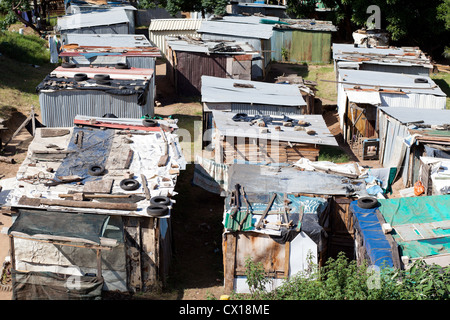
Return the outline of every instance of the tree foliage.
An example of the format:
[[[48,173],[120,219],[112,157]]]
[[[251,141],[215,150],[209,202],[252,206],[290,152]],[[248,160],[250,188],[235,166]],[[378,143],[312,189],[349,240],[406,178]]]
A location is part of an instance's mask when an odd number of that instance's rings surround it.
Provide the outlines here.
[[[409,46],[419,46],[428,53],[438,55],[443,51],[444,46],[450,42],[450,0],[430,0],[426,1],[418,0],[322,0],[323,4],[332,10],[327,18],[333,21],[339,28],[343,35],[345,35],[347,40],[351,40],[351,35],[356,29],[366,27],[367,20],[371,14],[366,12],[369,5],[375,5],[380,8],[381,16],[381,28],[387,30],[390,34],[393,44]],[[306,17],[311,7],[311,0],[292,0],[288,2],[289,12],[295,16],[292,17]]]
[[[292,300],[446,300],[450,299],[450,266],[444,268],[437,265],[428,265],[422,260],[416,260],[408,270],[400,270],[388,267],[382,268],[374,268],[365,264],[357,265],[356,261],[347,259],[341,251],[336,259],[329,259],[325,265],[320,268],[310,261],[310,268],[306,271],[298,274],[291,278],[278,288],[270,292],[266,292],[263,285],[267,279],[263,280],[264,271],[248,259],[246,265],[246,276],[252,275],[248,281],[249,287],[253,288],[250,295],[238,294],[233,295],[233,299]]]
[[[193,11],[205,13],[213,13],[219,15],[225,14],[226,10],[227,0],[140,0],[139,3],[139,8],[146,9],[158,7],[164,7],[171,15],[175,16],[178,12],[182,11],[186,11],[191,12]]]

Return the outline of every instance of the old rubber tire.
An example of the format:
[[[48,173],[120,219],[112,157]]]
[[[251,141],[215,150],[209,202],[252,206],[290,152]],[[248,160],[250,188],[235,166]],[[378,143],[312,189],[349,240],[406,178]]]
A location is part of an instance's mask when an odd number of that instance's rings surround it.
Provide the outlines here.
[[[88,173],[92,176],[98,176],[102,175],[105,171],[105,167],[101,165],[90,165],[88,171]]]
[[[150,203],[153,205],[157,205],[157,206],[161,205],[168,206],[171,204],[170,198],[163,196],[155,196],[150,199]]]
[[[88,79],[88,78],[87,74],[82,73],[78,73],[74,75],[74,80],[77,81],[83,81]]]
[[[109,85],[107,86],[111,85],[111,82],[108,80],[102,80],[98,79],[100,80],[96,80],[96,84],[101,85]]]
[[[130,191],[131,190],[136,190],[138,187],[139,189],[139,183],[137,180],[133,179],[123,179],[120,183],[120,187],[124,190]]]
[[[117,63],[115,66],[116,69],[129,69],[128,65],[125,63]]]
[[[358,207],[365,209],[371,209],[377,207],[378,203],[378,201],[376,198],[368,197],[363,197],[359,199],[358,198],[357,203]]]
[[[67,62],[64,62],[60,65],[64,68],[76,68],[76,64]]]
[[[147,207],[147,213],[151,216],[162,216],[167,214],[168,212],[168,207],[164,205],[149,205],[151,206]]]
[[[110,80],[110,76],[107,74],[96,74],[95,76],[94,74],[94,79],[97,80]]]
[[[154,127],[158,125],[158,122],[156,120],[150,119],[144,119],[142,122],[145,127]]]

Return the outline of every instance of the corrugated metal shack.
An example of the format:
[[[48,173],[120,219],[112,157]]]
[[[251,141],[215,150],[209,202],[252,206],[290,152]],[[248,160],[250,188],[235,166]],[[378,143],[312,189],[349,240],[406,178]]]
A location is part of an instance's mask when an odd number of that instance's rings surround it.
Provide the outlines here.
[[[107,114],[113,114],[117,117],[126,118],[139,118],[145,115],[154,116],[154,100],[155,82],[153,69],[143,69],[131,68],[127,69],[98,67],[94,68],[87,67],[67,68],[60,66],[47,76],[37,87],[38,92],[43,124],[48,127],[59,127],[71,125],[76,115],[81,115],[97,117],[101,117]]]
[[[298,63],[308,62],[309,63],[330,63],[331,59],[331,45],[332,33],[338,30],[330,21],[321,21],[312,19],[282,19],[282,23],[274,24],[273,33],[271,41],[271,60]]]
[[[166,281],[172,253],[171,200],[180,170],[184,170],[186,163],[181,153],[174,120],[159,120],[155,127],[144,126],[141,120],[117,118],[90,118],[77,117],[74,121],[77,127],[38,128],[35,137],[29,147],[27,156],[17,173],[15,187],[10,193],[5,206],[12,215],[12,224],[8,232],[10,237],[13,286],[13,298],[21,300],[42,299],[98,299],[102,290],[111,291],[134,292],[161,287]]]
[[[67,33],[96,34],[135,34],[134,15],[134,7],[130,6],[130,8],[125,9],[120,7],[116,8],[112,8],[107,10],[78,13],[59,17],[57,23],[56,30],[62,34]]]
[[[246,259],[251,258],[254,263],[262,263],[266,276],[270,281],[266,285],[267,290],[272,290],[294,275],[308,270],[310,262],[321,265],[330,257],[336,258],[338,251],[344,251],[353,259],[354,246],[352,216],[348,208],[355,196],[365,195],[365,182],[320,172],[301,171],[293,167],[273,167],[253,165],[233,164],[229,168],[227,196],[225,200],[223,222],[224,226],[223,243],[224,271],[224,284],[226,292],[248,292],[249,288],[246,282],[245,269]]]
[[[380,148],[380,161],[384,167],[396,167],[405,187],[412,187],[419,179],[425,187],[425,195],[450,193],[450,182],[444,178],[450,173],[445,164],[450,160],[450,110],[423,110],[417,109],[380,107],[378,113]]]
[[[252,62],[255,56],[259,57],[259,54],[248,44],[231,41],[204,41],[197,39],[185,37],[167,37],[166,40],[167,47],[166,52],[166,57],[169,63],[168,66],[167,75],[174,85],[177,94],[184,96],[199,96],[201,93],[201,82],[202,76],[211,76],[225,78],[251,80]]]
[[[64,61],[74,63],[81,67],[90,66],[90,65],[97,66],[112,67],[119,63],[123,63],[130,67],[136,68],[155,69],[156,62],[156,58],[161,56],[160,50],[152,46],[144,35],[106,34],[98,34],[94,35],[88,34],[63,34],[62,39],[63,44],[62,51],[59,55]]]
[[[338,82],[338,91],[337,104],[340,121],[340,125],[343,131],[344,139],[350,144],[371,137],[376,137],[377,107],[389,107],[391,108],[402,107],[422,109],[445,109],[446,103],[446,95],[431,78],[423,76],[373,71],[357,70],[345,70],[345,72],[340,72]]]
[[[218,20],[204,21],[201,26],[197,31],[203,40],[223,40],[245,42],[252,46],[255,50],[261,54],[262,60],[255,60],[252,64],[252,73],[257,79],[261,79],[265,77],[266,69],[271,60],[271,49],[272,25],[268,24],[255,24],[253,20],[250,23],[234,22],[223,20]]]
[[[245,113],[249,115],[272,115],[276,116],[287,115],[299,115],[307,113],[308,106],[303,97],[297,85],[267,83],[263,82],[221,78],[206,76],[202,76],[202,85],[201,89],[203,109],[203,132],[212,128],[212,110],[230,111],[237,113]]]
[[[254,117],[241,113],[212,110],[213,122],[212,143],[214,147],[215,161],[223,164],[242,163],[283,165],[296,163],[300,158],[306,158],[312,161],[317,161],[321,145],[338,146],[337,142],[328,129],[321,115],[303,115]]]
[[[400,73],[421,76],[429,76],[433,66],[430,59],[417,47],[370,47],[358,45],[333,43],[333,57],[336,75],[337,79],[340,71],[344,72],[348,69],[375,71],[393,73]]]
[[[203,21],[198,19],[183,19],[152,19],[149,26],[149,40],[159,48],[164,55],[166,55],[166,47],[165,38],[168,37],[189,36],[193,37],[197,37],[200,35],[196,32],[200,27]]]
[[[407,268],[411,262],[420,259],[431,265],[436,264],[446,268],[450,263],[450,235],[449,231],[450,197],[444,195],[436,196],[409,197],[389,199],[379,199],[376,208],[360,208],[355,200],[350,205],[350,209],[353,215],[355,229],[356,257],[359,263],[365,261],[380,268],[384,267]]]

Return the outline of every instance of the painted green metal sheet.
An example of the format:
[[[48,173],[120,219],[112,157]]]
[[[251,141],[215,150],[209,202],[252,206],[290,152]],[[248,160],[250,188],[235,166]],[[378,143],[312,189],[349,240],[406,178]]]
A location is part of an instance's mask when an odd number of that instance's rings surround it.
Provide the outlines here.
[[[279,30],[274,30],[272,38],[272,60],[279,61],[283,61],[283,51],[286,51],[288,56],[286,61],[296,63],[301,63],[305,62],[312,63],[330,63],[331,57],[331,33],[328,32],[297,30]]]

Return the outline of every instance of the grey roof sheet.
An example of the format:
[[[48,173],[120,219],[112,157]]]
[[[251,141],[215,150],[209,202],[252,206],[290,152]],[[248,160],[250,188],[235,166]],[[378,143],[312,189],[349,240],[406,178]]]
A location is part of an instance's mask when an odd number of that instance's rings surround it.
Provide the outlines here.
[[[344,84],[344,87],[353,88],[355,84],[360,86],[362,88],[373,88],[378,87],[392,90],[399,89],[406,93],[430,94],[440,96],[447,96],[434,81],[429,77],[405,74],[372,71],[358,70],[349,70],[345,69],[340,71],[339,80],[342,83],[349,83],[348,85]],[[422,78],[427,79],[427,83],[415,83],[415,79]]]
[[[435,109],[427,109],[425,113],[423,109],[410,108],[404,107],[379,107],[383,112],[396,119],[403,124],[412,123],[412,122],[423,121],[423,125],[437,125],[450,124],[450,110],[448,109],[441,110]]]
[[[200,33],[218,34],[223,35],[234,36],[250,38],[269,39],[271,38],[273,31],[273,26],[266,24],[246,24],[229,22],[217,21],[204,21],[201,26],[196,32]]]
[[[124,9],[117,9],[113,10],[97,11],[92,12],[80,13],[59,17],[57,23],[57,30],[67,30],[88,27],[107,25],[111,25],[123,23],[129,23],[130,21]]]
[[[305,106],[306,104],[297,85],[283,84],[277,84],[254,81],[222,78],[207,76],[202,76],[202,85],[201,90],[202,98],[202,102],[221,103],[249,103],[275,105],[288,106]],[[253,85],[253,88],[234,87],[234,83],[250,85]]]
[[[227,54],[242,54],[249,53],[255,54],[257,53],[254,48],[250,45],[246,43],[233,41],[225,41],[227,40],[219,41],[213,41],[203,40],[193,41],[189,41],[184,37],[171,37],[169,36],[165,38],[167,44],[172,50],[177,51],[198,52],[203,53],[221,53],[220,51],[214,52],[214,47],[222,43],[226,46],[235,47],[242,50],[238,52],[227,51],[221,52]]]
[[[260,127],[253,125],[249,122],[237,121],[232,120],[233,116],[237,113],[233,112],[218,111],[214,110],[212,112],[215,125],[220,134],[224,136],[256,138],[279,141],[287,141],[292,142],[313,144],[334,146],[338,146],[338,143],[327,127],[322,115],[290,115],[289,117],[296,120],[303,120],[309,122],[311,125],[305,128],[315,130],[317,134],[311,135],[307,134],[305,130],[295,131],[293,127],[284,127],[282,123],[283,117],[277,116],[272,116],[272,118],[279,119],[276,123],[266,125],[270,132],[266,133],[260,133]],[[281,126],[282,131],[278,131],[274,130],[275,126]]]
[[[406,66],[423,66],[429,68],[433,68],[430,60],[419,48],[401,47],[372,47],[368,48],[363,46],[354,47],[354,44],[343,44],[333,43],[333,59],[341,61],[352,61],[362,63],[384,64]]]
[[[80,46],[99,46],[122,47],[152,47],[152,45],[146,37],[145,35],[129,34],[85,34],[69,33],[64,35],[67,40],[65,44],[77,44]]]

